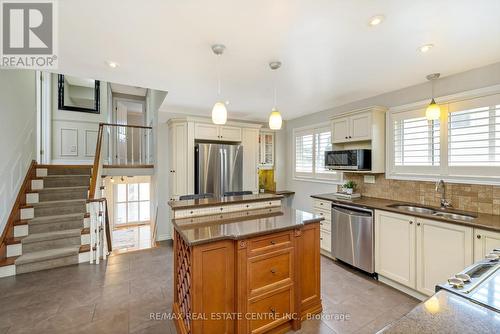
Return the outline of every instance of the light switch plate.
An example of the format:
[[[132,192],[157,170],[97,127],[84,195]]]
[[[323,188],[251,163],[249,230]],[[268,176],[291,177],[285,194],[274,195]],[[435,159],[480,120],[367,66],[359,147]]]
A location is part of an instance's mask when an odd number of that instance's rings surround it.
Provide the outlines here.
[[[364,183],[368,183],[373,184],[375,183],[375,176],[373,175],[364,175]]]

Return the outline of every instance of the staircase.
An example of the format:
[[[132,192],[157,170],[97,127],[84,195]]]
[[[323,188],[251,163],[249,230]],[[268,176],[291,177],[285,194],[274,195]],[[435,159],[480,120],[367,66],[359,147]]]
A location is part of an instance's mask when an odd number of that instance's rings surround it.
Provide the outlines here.
[[[90,241],[88,223],[87,202],[92,166],[55,166],[45,165],[36,167],[36,177],[32,178],[26,194],[26,204],[20,207],[20,219],[14,223],[14,236],[7,241],[7,263],[12,263],[10,270],[16,270],[11,274],[19,274],[76,264],[89,260],[89,245]]]

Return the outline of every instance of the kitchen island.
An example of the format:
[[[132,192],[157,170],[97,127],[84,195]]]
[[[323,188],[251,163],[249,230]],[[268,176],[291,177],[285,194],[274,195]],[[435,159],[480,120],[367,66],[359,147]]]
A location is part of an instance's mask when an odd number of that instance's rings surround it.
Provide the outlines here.
[[[229,199],[230,205],[243,205],[242,210],[226,212],[219,203],[215,206],[220,213],[174,218],[174,299],[173,310],[178,333],[283,333],[291,329],[299,330],[303,319],[322,311],[320,292],[320,246],[319,223],[323,218],[310,213],[270,204],[281,197],[269,198],[267,194],[265,202],[257,198],[257,202],[244,202]],[[170,202],[171,206],[187,210],[185,205]],[[253,204],[254,208],[246,210],[246,206]]]

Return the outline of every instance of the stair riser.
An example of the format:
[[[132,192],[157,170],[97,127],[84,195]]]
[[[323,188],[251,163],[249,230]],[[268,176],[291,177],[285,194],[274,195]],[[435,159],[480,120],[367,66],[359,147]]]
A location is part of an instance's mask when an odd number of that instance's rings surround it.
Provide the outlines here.
[[[33,252],[46,250],[58,248],[62,248],[72,246],[76,246],[81,245],[81,238],[79,235],[78,237],[64,238],[60,239],[43,241],[30,243],[22,245],[22,250],[23,254],[25,254]]]
[[[74,204],[62,206],[40,207],[34,208],[34,217],[40,217],[56,215],[60,215],[78,213],[86,213],[86,207],[85,203],[77,203],[79,204]]]
[[[39,193],[39,202],[52,201],[64,200],[81,199],[87,199],[88,195],[88,190],[86,189],[78,190],[64,190],[44,191]]]
[[[29,234],[39,233],[52,232],[64,230],[75,229],[80,229],[84,227],[84,224],[82,219],[78,220],[73,220],[49,223],[43,224],[30,224],[28,230]]]
[[[78,254],[54,259],[42,261],[20,265],[16,265],[16,274],[19,274],[31,272],[43,270],[56,268],[75,264],[79,264],[79,258]]]
[[[20,237],[28,235],[29,230],[28,225],[17,225],[19,226],[14,226],[14,237]]]
[[[19,256],[22,255],[22,244],[21,243],[17,244],[7,245],[7,249],[6,256],[7,257]]]
[[[87,176],[76,176],[74,177],[65,177],[57,178],[59,177],[49,178],[45,178],[43,181],[43,187],[46,188],[68,187],[81,186],[89,186],[90,182],[90,178]]]
[[[91,169],[89,168],[52,168],[48,169],[48,175],[88,175],[90,178],[91,173]]]

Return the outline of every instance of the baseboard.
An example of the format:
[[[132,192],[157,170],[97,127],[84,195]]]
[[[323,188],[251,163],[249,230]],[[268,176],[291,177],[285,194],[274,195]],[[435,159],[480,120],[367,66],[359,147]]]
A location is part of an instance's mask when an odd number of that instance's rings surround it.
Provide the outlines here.
[[[378,279],[379,281],[392,287],[409,295],[413,297],[422,301],[423,301],[429,298],[429,296],[422,294],[421,293],[417,291],[407,287],[390,279],[380,275],[379,274]]]
[[[168,234],[165,234],[157,235],[156,241],[172,240],[170,239],[172,239],[171,235],[167,233]]]

